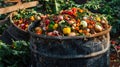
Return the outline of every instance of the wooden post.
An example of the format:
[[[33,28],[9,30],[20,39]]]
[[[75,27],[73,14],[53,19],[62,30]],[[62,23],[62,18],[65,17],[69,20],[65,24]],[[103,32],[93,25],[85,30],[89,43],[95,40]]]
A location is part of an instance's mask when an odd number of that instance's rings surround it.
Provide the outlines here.
[[[3,8],[0,8],[0,14],[4,14],[14,11],[21,9],[23,9],[37,6],[39,2],[38,1],[34,1],[25,3],[22,3],[21,0],[19,0],[17,4],[16,5]],[[17,2],[15,0],[11,2]],[[9,2],[10,2],[10,1],[9,0]]]
[[[18,2],[22,0],[5,0],[4,2],[6,3],[11,2]]]
[[[5,0],[6,4],[8,2],[17,2],[17,4],[15,5],[3,8],[0,8],[0,14],[4,14],[12,12],[17,10],[22,9],[33,7],[38,6],[36,5],[40,2],[36,1],[35,1],[24,3],[22,3],[21,0]],[[5,19],[1,20],[0,21],[0,25],[1,25],[5,24],[5,21],[7,21],[9,16],[11,15],[8,15]]]

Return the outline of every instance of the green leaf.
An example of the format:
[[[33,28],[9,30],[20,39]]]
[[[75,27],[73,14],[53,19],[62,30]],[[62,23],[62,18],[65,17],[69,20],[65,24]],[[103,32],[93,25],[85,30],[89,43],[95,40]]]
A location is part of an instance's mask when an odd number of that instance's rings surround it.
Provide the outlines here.
[[[4,67],[5,66],[1,63],[0,62],[0,67]]]

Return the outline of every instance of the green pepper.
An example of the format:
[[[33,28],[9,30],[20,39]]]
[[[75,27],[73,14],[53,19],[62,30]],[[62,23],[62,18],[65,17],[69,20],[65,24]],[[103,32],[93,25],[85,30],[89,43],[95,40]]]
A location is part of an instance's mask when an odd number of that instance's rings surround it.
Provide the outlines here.
[[[50,30],[53,29],[54,24],[50,24],[49,27]]]

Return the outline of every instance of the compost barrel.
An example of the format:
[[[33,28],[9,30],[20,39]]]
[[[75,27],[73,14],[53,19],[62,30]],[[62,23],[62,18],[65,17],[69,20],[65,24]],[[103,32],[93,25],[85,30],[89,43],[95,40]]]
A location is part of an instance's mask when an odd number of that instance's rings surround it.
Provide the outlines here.
[[[28,32],[24,30],[21,29],[15,25],[12,19],[12,13],[8,16],[10,17],[10,22],[12,24],[8,27],[9,28],[5,30],[2,35],[2,38],[5,38],[2,40],[9,44],[13,43],[12,42],[12,40],[23,40],[28,41],[30,36]]]
[[[28,30],[31,36],[30,40],[30,44],[31,54],[32,67],[109,67],[109,38],[109,28],[106,32],[105,30],[103,35],[103,32],[97,35],[95,35],[88,37],[77,36],[73,37],[69,37],[65,36],[63,37],[55,36],[55,37],[43,35],[38,35],[32,32],[33,28],[38,24],[34,23],[29,27],[29,29]]]
[[[7,29],[5,29],[0,38],[0,40],[1,40],[6,43],[8,44],[12,44],[12,40],[14,40],[14,38],[8,33]],[[0,24],[1,26],[6,24],[9,25],[10,25],[8,18],[9,18],[10,14],[3,20],[0,20]],[[6,27],[9,29],[11,27]]]
[[[18,28],[14,25],[12,24],[7,30],[8,33],[16,40],[24,40],[28,41],[30,36],[29,37],[29,33],[26,31],[24,31]]]
[[[5,30],[2,34],[2,39],[5,43],[10,44],[12,44],[12,40],[23,40],[28,41],[30,36],[28,32],[25,32],[21,30],[15,26],[14,25],[10,25],[8,28],[8,29]]]

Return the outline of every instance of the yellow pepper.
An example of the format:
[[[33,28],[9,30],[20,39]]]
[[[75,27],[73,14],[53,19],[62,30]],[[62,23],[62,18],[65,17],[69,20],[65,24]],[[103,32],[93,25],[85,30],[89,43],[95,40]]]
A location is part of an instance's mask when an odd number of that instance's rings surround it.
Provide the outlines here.
[[[19,24],[22,24],[23,22],[23,20],[19,20]]]
[[[70,34],[71,32],[71,28],[70,27],[67,27],[63,28],[63,33],[66,34]]]
[[[58,28],[58,24],[54,24],[53,29],[57,29]]]
[[[99,23],[101,21],[100,17],[97,17],[96,19]]]
[[[35,19],[34,15],[33,17],[32,15],[30,18],[31,21],[34,21]]]

